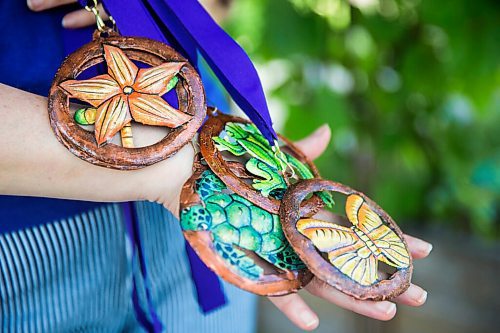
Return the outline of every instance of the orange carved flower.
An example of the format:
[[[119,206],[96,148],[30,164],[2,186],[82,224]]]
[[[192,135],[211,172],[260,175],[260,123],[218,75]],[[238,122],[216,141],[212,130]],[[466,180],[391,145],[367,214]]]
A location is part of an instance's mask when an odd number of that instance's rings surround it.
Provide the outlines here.
[[[104,44],[104,56],[108,69],[108,74],[100,75],[87,80],[69,80],[61,83],[60,87],[69,93],[70,97],[85,101],[97,108],[95,127],[95,135],[98,146],[108,141],[127,124],[133,119],[138,122],[149,125],[165,126],[173,128],[180,126],[190,120],[191,116],[176,109],[169,105],[161,96],[167,92],[167,84],[180,70],[186,62],[168,62],[155,67],[140,69],[117,47]]]

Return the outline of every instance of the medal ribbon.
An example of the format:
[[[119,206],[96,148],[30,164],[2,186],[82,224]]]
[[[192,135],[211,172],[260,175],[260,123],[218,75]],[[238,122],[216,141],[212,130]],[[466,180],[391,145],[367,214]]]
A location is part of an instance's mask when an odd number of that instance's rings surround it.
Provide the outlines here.
[[[144,254],[142,248],[136,211],[133,202],[122,202],[122,208],[126,230],[127,234],[132,245],[131,261],[132,267],[132,297],[133,305],[137,320],[148,332],[154,333],[163,331],[163,326],[156,312],[153,304]],[[146,313],[141,306],[141,305],[136,274],[140,274],[139,277],[144,281],[144,291],[146,295],[146,300],[149,313]]]
[[[256,69],[245,51],[218,25],[197,0],[129,0],[125,2],[120,0],[103,0],[105,8],[114,18],[120,32],[124,35],[146,37],[162,41],[171,45],[189,59],[192,64],[197,65],[198,52],[201,54],[234,101],[256,125],[272,146],[278,137],[273,127],[262,85]],[[87,0],[79,0],[82,5],[86,4]]]

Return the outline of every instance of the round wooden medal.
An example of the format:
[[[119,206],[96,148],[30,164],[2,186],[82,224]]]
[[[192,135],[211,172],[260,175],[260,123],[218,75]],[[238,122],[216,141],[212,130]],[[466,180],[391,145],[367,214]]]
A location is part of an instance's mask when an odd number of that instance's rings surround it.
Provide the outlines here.
[[[401,294],[409,288],[413,268],[410,254],[401,230],[390,216],[375,203],[363,194],[342,184],[327,180],[305,180],[294,185],[285,193],[280,210],[280,217],[286,237],[298,255],[316,277],[339,290],[358,299],[367,300],[389,300]],[[346,217],[350,227],[336,223],[337,221],[346,220],[337,216],[335,223],[321,218],[304,217],[300,209],[301,202],[311,194],[320,191],[329,191],[346,196]],[[378,268],[381,264],[396,270],[386,278],[381,278]]]
[[[197,154],[192,177],[185,184],[181,192],[180,207],[180,220],[184,236],[205,264],[223,279],[247,291],[263,296],[277,296],[295,292],[311,280],[312,276],[285,238],[278,215],[270,213],[231,191],[206,165]]]
[[[97,30],[92,41],[67,57],[59,69],[51,86],[49,98],[49,114],[51,126],[58,140],[76,156],[93,164],[116,169],[128,170],[141,168],[168,158],[193,138],[206,115],[206,107],[205,96],[201,80],[194,68],[178,53],[167,45],[147,38],[123,37],[111,32],[105,38]],[[131,148],[125,144],[121,146],[110,142],[112,136],[130,124],[132,120],[143,124],[170,127],[169,133],[157,143],[145,147]],[[95,134],[85,129],[75,122],[69,108],[70,97],[87,103],[94,107],[95,121]],[[85,70],[105,62],[108,69],[108,74],[100,75],[88,80],[78,80],[78,76]],[[160,97],[168,91],[170,82],[175,79],[175,87],[178,103],[177,110]],[[139,68],[136,63],[152,67]],[[122,134],[122,141],[127,137]]]
[[[273,162],[279,159],[272,156],[267,160],[274,160],[266,164],[265,158],[259,157],[267,153],[259,154],[268,144],[251,122],[242,118],[226,115],[209,108],[209,117],[202,127],[199,137],[200,150],[210,169],[234,192],[255,204],[274,214],[278,214],[280,205],[280,197],[273,196],[271,191],[264,193],[266,183],[274,182],[276,188],[284,192],[290,184],[289,182],[278,185],[280,181],[287,181],[286,177],[282,177],[282,170],[278,176],[277,171],[280,167],[279,162]],[[279,151],[273,154],[282,154],[295,163],[289,169],[299,167],[292,171],[297,175],[301,169],[308,174],[308,178],[320,178],[319,172],[316,167],[294,144],[283,136],[279,135],[279,139],[282,144]],[[303,212],[311,215],[318,211],[325,203],[317,196],[313,196],[304,202]],[[238,134],[228,135],[228,126],[232,126]],[[248,131],[253,132],[251,138],[240,138],[248,135]],[[240,156],[247,158],[242,160],[234,157]],[[298,175],[296,182],[302,178]],[[236,140],[233,136],[239,136]],[[271,150],[270,145],[267,150]]]

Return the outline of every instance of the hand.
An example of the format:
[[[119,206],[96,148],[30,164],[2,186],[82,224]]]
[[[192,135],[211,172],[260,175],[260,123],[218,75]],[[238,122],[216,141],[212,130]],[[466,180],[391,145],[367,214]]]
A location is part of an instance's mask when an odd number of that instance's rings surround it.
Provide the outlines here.
[[[0,141],[4,143],[0,148],[0,194],[35,196],[105,202],[115,202],[145,200],[159,202],[174,213],[178,215],[179,197],[183,184],[191,176],[194,154],[193,146],[187,144],[171,157],[148,167],[131,171],[121,171],[93,165],[74,156],[58,141],[51,128],[47,110],[47,99],[15,88],[0,84],[0,118],[2,122]],[[138,146],[146,146],[158,141],[166,135],[166,128],[133,124],[134,143]]]
[[[396,303],[412,306],[420,306],[424,304],[427,296],[427,292],[417,285],[411,284],[408,290],[394,300],[394,302],[386,301],[366,301],[358,300],[339,291],[316,278],[315,278],[304,288],[310,293],[346,309],[368,317],[380,320],[390,320],[396,315]],[[319,320],[316,314],[297,293],[284,296],[276,297],[269,297],[270,301],[276,306],[298,327],[305,330],[314,330],[319,324]],[[295,144],[312,160],[320,156],[326,148],[330,140],[331,133],[328,125],[323,125],[311,135]],[[420,239],[405,235],[413,259],[421,259],[427,257],[432,249],[432,245]]]
[[[62,22],[63,27],[72,29],[86,27],[95,24],[96,22],[94,14],[82,8],[83,9],[76,10],[69,13],[64,16]],[[30,9],[37,12],[69,4],[76,3],[78,0],[27,0],[27,4]],[[99,2],[98,6],[99,12],[101,16],[105,21],[109,18],[108,14],[104,10],[101,4]]]
[[[66,28],[75,29],[94,25],[96,22],[94,14],[82,8],[83,9],[76,10],[69,13],[64,16],[61,25]],[[27,0],[27,4],[30,9],[37,12],[77,2],[77,0]],[[204,6],[213,16],[218,21],[222,21],[227,15],[229,5],[221,2],[210,0],[199,0]],[[98,3],[98,9],[101,17],[105,21],[110,17],[105,11],[102,4]]]

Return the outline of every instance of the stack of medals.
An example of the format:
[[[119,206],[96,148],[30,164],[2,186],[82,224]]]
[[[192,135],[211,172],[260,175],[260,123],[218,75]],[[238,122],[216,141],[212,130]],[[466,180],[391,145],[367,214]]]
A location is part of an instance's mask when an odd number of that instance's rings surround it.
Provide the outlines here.
[[[359,299],[385,300],[396,297],[409,287],[412,271],[412,261],[401,231],[389,215],[363,194],[341,184],[321,179],[315,166],[289,141],[282,137],[272,146],[249,120],[219,114],[210,108],[208,121],[202,126],[198,142],[200,149],[194,162],[194,173],[184,186],[181,196],[180,221],[185,237],[205,263],[224,279],[244,289],[260,295],[281,295],[297,291],[315,277],[344,292]],[[124,170],[141,168],[166,159],[192,140],[203,122],[207,110],[202,83],[196,71],[187,60],[167,45],[146,38],[122,37],[114,31],[100,27],[94,35],[94,40],[69,56],[62,64],[53,82],[49,97],[49,115],[52,128],[59,141],[77,156],[95,165]],[[132,133],[133,122],[170,128],[164,138],[153,145],[135,148]],[[332,194],[345,196],[345,217],[327,218],[320,210],[333,205]],[[89,68],[105,62],[108,72],[86,80],[79,80],[80,74]],[[177,99],[174,108],[161,97],[174,89]],[[70,108],[70,98],[90,105],[73,112]],[[116,133],[121,133],[122,145],[111,142]]]
[[[275,145],[271,146],[254,125],[246,120],[221,114],[210,108],[209,118],[202,127],[199,137],[199,151],[194,162],[194,173],[184,186],[181,194],[180,219],[185,237],[204,262],[223,279],[243,289],[260,295],[275,296],[294,292],[307,284],[314,276],[342,291],[359,299],[383,300],[395,297],[408,288],[412,270],[411,259],[400,229],[388,215],[366,196],[344,185],[321,179],[315,166],[288,140],[281,136]],[[320,218],[326,214],[317,214],[322,208],[334,205],[332,193],[340,193],[346,197],[346,220],[351,223],[351,228]],[[383,279],[378,271],[378,260],[395,269],[390,277]]]

